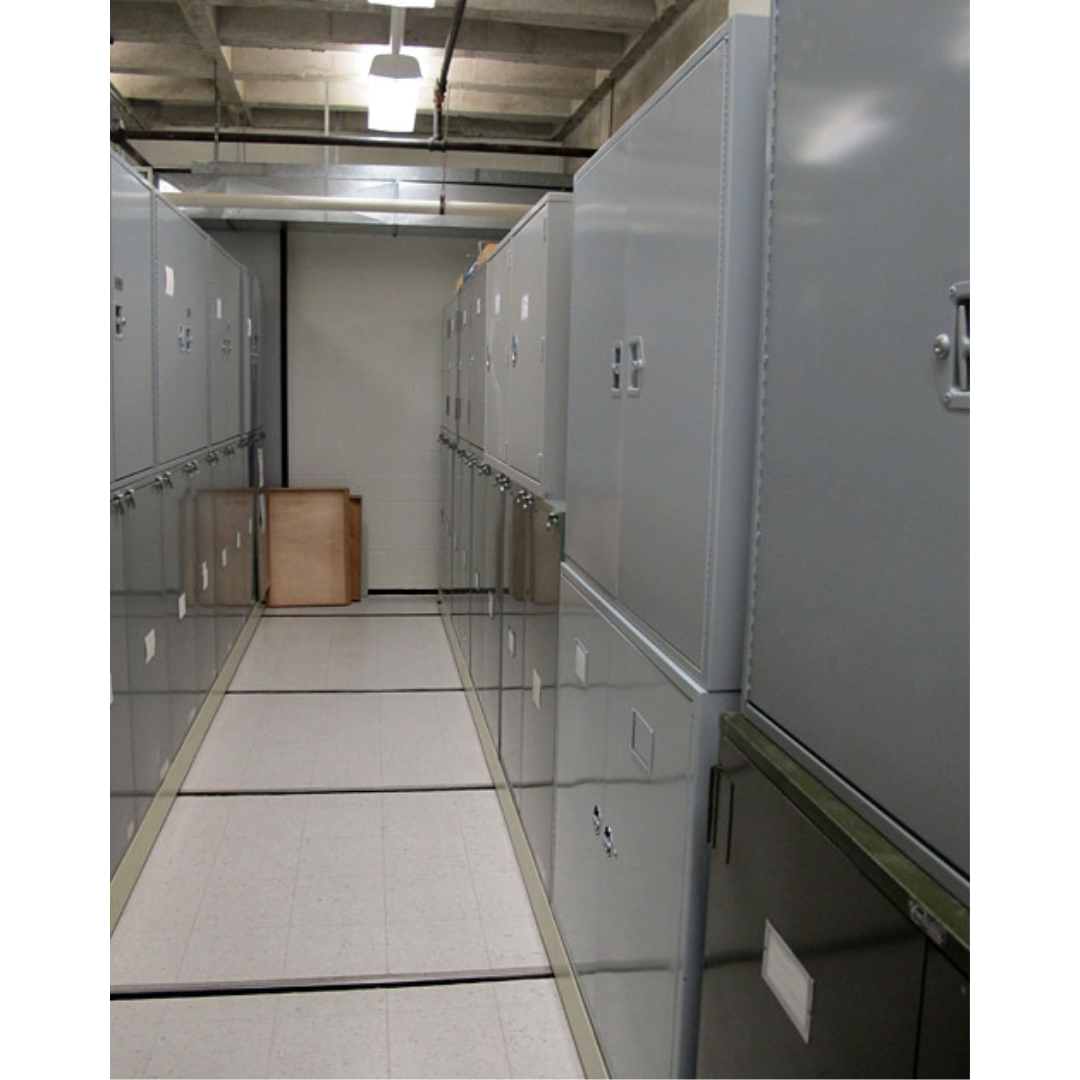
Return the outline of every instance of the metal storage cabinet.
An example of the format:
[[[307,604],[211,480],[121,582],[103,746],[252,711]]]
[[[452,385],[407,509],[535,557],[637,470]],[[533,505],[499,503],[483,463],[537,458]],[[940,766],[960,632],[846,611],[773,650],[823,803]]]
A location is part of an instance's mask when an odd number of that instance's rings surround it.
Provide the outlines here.
[[[110,849],[111,874],[115,872],[135,831],[137,816],[135,798],[132,729],[132,705],[129,673],[126,581],[124,562],[124,498],[121,492],[111,494],[110,591]]]
[[[767,20],[737,15],[724,24],[575,178],[575,260],[568,454],[568,557],[618,599],[665,649],[675,649],[691,672],[713,690],[735,690],[740,684],[745,613],[759,309],[768,53]],[[679,184],[671,184],[671,162],[678,162]]]
[[[486,331],[484,311],[486,292],[486,266],[481,266],[473,271],[461,289],[459,317],[461,327],[459,361],[461,396],[461,417],[459,431],[472,446],[482,450],[484,443],[484,394],[486,347]]]
[[[208,270],[210,403],[210,441],[216,443],[240,434],[243,418],[241,397],[243,372],[242,307],[242,270],[240,265],[209,239],[206,244]]]
[[[499,716],[502,596],[500,587],[501,573],[501,558],[510,484],[506,477],[493,471],[488,464],[478,467],[473,500],[483,504],[483,519],[482,556],[475,572],[477,586],[470,631],[471,673],[481,707],[495,746],[500,743],[500,721]]]
[[[190,515],[187,511],[186,488],[180,462],[171,465],[156,476],[154,483],[159,487],[162,507],[162,546],[164,585],[164,605],[167,616],[171,726],[171,753],[180,746],[200,707],[204,691],[199,687],[196,627],[194,612],[194,574]]]
[[[929,895],[945,893],[742,717],[725,717],[713,807],[713,842],[697,1075],[715,1077],[916,1076],[921,1023],[926,1025],[926,1062],[934,1061],[934,1076],[967,1076],[949,1069],[967,1054],[967,1021],[954,982],[962,977],[913,920]],[[966,958],[966,952],[939,922],[933,929],[947,948]],[[942,1009],[930,984],[941,989]],[[904,890],[914,884],[919,899]]]
[[[500,757],[515,801],[520,807],[525,686],[526,614],[527,536],[527,515],[535,497],[522,488],[518,488],[509,502],[505,519],[502,556],[502,617],[500,685]]]
[[[256,535],[255,542],[256,576],[256,599],[260,601],[266,598],[269,585],[269,542],[265,476],[265,464],[263,444],[265,440],[265,434],[260,430],[253,435],[250,443],[253,463],[250,472],[250,484],[253,489],[255,500],[254,506]]]
[[[128,662],[132,707],[132,736],[134,779],[138,822],[142,820],[172,758],[168,642],[169,619],[166,600],[162,546],[162,492],[151,476],[144,476],[124,491],[124,575],[126,591]]]
[[[522,695],[522,723],[520,816],[544,885],[550,891],[552,858],[557,679],[559,583],[564,515],[560,504],[538,499],[529,504],[525,517],[527,548],[524,649],[523,664],[525,691]]]
[[[516,481],[543,497],[562,497],[565,482],[566,427],[572,196],[551,192],[517,224],[489,262],[489,272],[497,275],[496,300],[499,307],[492,339],[491,369],[487,392],[492,397],[486,439],[489,459]]]
[[[465,661],[469,663],[469,618],[472,563],[470,550],[473,482],[473,472],[477,459],[468,444],[461,440],[455,452],[454,471],[454,501],[453,530],[454,555],[451,588],[451,607],[452,625],[461,647]]]
[[[511,324],[512,283],[510,239],[509,234],[498,246],[486,262],[485,369],[484,407],[485,411],[485,449],[490,460],[505,461],[508,456],[508,400],[512,329]]]
[[[213,449],[194,462],[199,467],[195,477],[196,590],[198,600],[197,648],[200,683],[209,689],[217,675],[219,664],[216,597],[220,558],[216,548],[215,505],[221,455]]]
[[[445,429],[440,432],[438,438],[440,456],[440,506],[439,571],[438,588],[445,602],[449,603],[453,556],[453,467],[456,447],[451,435]]]
[[[151,467],[154,462],[153,338],[151,317],[152,213],[153,194],[145,182],[118,158],[111,155],[110,250],[111,289],[110,333],[111,338],[112,478],[118,479]]]
[[[457,434],[458,400],[457,377],[457,359],[459,342],[458,325],[458,298],[456,294],[443,308],[442,360],[441,367],[443,385],[442,427],[451,434]]]
[[[216,584],[215,588],[217,668],[221,669],[243,626],[252,599],[253,563],[251,551],[254,528],[252,495],[244,480],[243,459],[235,442],[229,442],[216,449],[221,458],[215,469],[214,518]]]
[[[969,11],[965,0],[921,4],[784,0],[774,9],[774,81],[755,552],[744,711],[963,899],[968,891],[968,392]]]
[[[158,426],[158,461],[166,462],[198,450],[209,443],[207,339],[206,246],[210,242],[195,225],[161,198],[154,200],[155,251],[154,292],[157,351],[156,409]]]
[[[242,298],[240,328],[238,332],[242,343],[241,356],[241,431],[249,432],[261,427],[262,418],[260,366],[260,341],[259,332],[261,325],[261,282],[241,265]]]
[[[732,695],[709,694],[657,648],[580,575],[564,563],[561,580],[556,758],[553,906],[609,1069],[613,1076],[691,1076],[696,1052],[707,857],[705,830],[709,766],[715,757],[720,710],[735,701]]]

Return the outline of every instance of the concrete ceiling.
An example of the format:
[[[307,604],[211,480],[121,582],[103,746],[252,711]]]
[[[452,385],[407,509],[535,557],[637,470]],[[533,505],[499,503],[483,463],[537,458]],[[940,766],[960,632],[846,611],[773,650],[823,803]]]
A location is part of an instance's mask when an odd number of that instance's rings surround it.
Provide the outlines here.
[[[388,51],[391,9],[361,0],[111,0],[111,73],[113,116],[133,137],[141,129],[209,128],[219,119],[222,127],[296,131],[365,134],[368,71],[373,55]],[[449,75],[447,134],[452,138],[560,141],[579,124],[612,76],[646,47],[691,0],[468,0]],[[424,78],[416,135],[432,134],[433,93],[456,0],[438,0],[434,10],[409,9],[405,18],[404,50],[418,57]]]

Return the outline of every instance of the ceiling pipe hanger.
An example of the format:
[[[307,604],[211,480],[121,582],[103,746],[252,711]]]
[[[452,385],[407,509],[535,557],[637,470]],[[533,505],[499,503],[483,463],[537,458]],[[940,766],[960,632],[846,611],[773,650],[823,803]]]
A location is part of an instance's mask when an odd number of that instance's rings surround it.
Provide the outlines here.
[[[448,83],[449,70],[458,35],[463,19],[467,0],[457,0],[456,6],[446,42],[441,70],[435,86],[434,95],[433,134],[431,141],[433,149],[449,150],[446,136],[444,106]]]

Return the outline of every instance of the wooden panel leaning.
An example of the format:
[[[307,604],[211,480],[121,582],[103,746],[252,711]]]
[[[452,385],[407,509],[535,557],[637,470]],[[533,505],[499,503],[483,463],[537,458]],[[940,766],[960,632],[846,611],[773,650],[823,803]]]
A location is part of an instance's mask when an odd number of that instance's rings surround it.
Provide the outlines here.
[[[349,537],[349,490],[340,488],[277,488],[268,490],[269,564],[269,607],[344,605],[350,602]]]

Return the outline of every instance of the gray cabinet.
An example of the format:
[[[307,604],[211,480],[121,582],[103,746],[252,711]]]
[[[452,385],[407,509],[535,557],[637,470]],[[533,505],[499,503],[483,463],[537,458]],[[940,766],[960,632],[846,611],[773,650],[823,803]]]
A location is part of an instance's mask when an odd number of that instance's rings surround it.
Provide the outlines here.
[[[469,616],[471,604],[472,543],[472,506],[474,469],[478,460],[470,447],[462,440],[454,451],[453,482],[454,508],[452,522],[453,551],[450,606],[452,623],[466,662],[469,662]]]
[[[967,1076],[967,979],[914,920],[913,911],[961,959],[967,952],[931,914],[927,897],[946,895],[907,859],[862,822],[787,755],[740,717],[727,717],[716,773],[712,853],[697,1075],[715,1077],[838,1077]]]
[[[524,488],[511,488],[503,531],[501,599],[502,604],[500,682],[500,731],[499,752],[508,783],[516,803],[520,809],[522,773],[522,748],[525,698],[526,579],[527,571],[527,503],[532,497]]]
[[[969,861],[969,430],[969,9],[965,0],[920,4],[791,1],[774,22],[774,78],[761,408],[750,643],[745,676],[745,712],[962,899],[967,896]]]
[[[716,749],[720,711],[733,697],[706,693],[566,563],[561,577],[554,833],[553,908],[611,1075],[616,1076],[691,1075],[696,1047],[707,850],[704,838],[709,767]]]
[[[111,358],[112,479],[122,478],[151,467],[155,461],[153,396],[154,362],[151,306],[152,210],[153,194],[145,182],[117,157],[110,157],[111,187],[110,214],[110,264],[111,286],[110,330]]]
[[[263,412],[261,398],[261,354],[260,339],[262,316],[261,284],[258,278],[242,267],[242,303],[238,334],[240,345],[241,369],[241,430],[248,433],[262,426]]]
[[[490,363],[485,391],[485,449],[492,464],[542,497],[562,497],[565,481],[567,378],[569,331],[571,224],[572,196],[552,193],[544,197],[514,228],[487,262],[488,280]]]
[[[217,665],[220,669],[236,641],[253,600],[254,564],[254,505],[252,493],[245,481],[244,459],[237,441],[224,443],[213,452],[220,458],[214,466],[213,515],[215,590],[214,597]]]
[[[458,356],[460,339],[458,321],[458,297],[456,293],[453,298],[444,306],[442,318],[442,347],[441,358],[442,396],[443,404],[441,418],[442,427],[451,435],[457,435],[460,410],[458,391]]]
[[[244,345],[242,319],[242,268],[212,241],[207,241],[209,311],[210,439],[214,444],[239,434],[243,420],[242,388]]]
[[[132,699],[129,672],[126,579],[125,568],[124,521],[125,509],[123,493],[117,492],[111,496],[110,553],[110,851],[111,873],[115,872],[135,831],[137,820],[135,793],[132,728]]]
[[[567,555],[622,605],[711,689],[734,690],[740,683],[746,592],[759,311],[768,47],[767,20],[737,15],[724,24],[575,177],[574,251],[567,471]],[[679,184],[671,184],[673,162],[678,166]]]
[[[440,504],[439,567],[438,588],[444,603],[449,604],[451,585],[453,557],[453,513],[454,505],[453,486],[456,443],[452,436],[444,428],[438,437],[440,464]]]
[[[462,287],[459,300],[460,343],[459,348],[459,384],[461,392],[461,415],[458,433],[476,449],[483,449],[485,436],[484,398],[486,351],[486,264],[474,268]]]
[[[209,443],[206,259],[206,236],[177,210],[160,198],[155,200],[155,246],[154,293],[157,348],[156,410],[158,421],[158,461],[167,462],[203,448]]]

